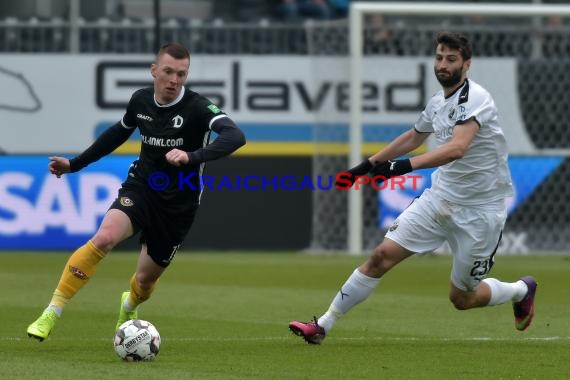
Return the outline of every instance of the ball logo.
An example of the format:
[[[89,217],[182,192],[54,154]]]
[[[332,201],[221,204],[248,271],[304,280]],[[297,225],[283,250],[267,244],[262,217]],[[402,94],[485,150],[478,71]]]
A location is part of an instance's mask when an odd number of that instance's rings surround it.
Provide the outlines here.
[[[153,361],[159,352],[161,340],[159,332],[153,324],[147,321],[141,320],[128,320],[119,327],[113,338],[115,350],[119,357],[125,361]]]
[[[182,117],[179,115],[177,115],[172,119],[173,123],[173,128],[180,128],[182,125],[184,121]]]
[[[145,342],[151,339],[150,333],[146,330],[142,330],[142,332],[134,337],[128,341],[124,343],[124,345],[127,350],[132,348],[134,346],[141,343],[141,342]]]
[[[130,198],[126,197],[121,197],[120,199],[120,203],[121,205],[126,207],[130,207],[134,205],[134,203]]]

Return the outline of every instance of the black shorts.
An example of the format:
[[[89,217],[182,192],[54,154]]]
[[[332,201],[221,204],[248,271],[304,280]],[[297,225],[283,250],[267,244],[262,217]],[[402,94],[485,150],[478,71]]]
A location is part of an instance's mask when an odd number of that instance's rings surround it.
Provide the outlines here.
[[[141,231],[140,242],[146,244],[148,254],[157,265],[165,268],[169,265],[192,225],[198,208],[198,204],[187,207],[174,211],[160,205],[161,204],[138,191],[123,188],[119,189],[118,196],[109,209],[118,209],[126,213],[130,219],[136,234]]]

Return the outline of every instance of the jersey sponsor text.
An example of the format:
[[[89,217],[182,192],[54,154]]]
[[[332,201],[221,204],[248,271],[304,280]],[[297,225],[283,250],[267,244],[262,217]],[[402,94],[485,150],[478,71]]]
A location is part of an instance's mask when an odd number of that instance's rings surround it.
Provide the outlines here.
[[[139,113],[137,114],[137,118],[142,119],[147,121],[152,122],[153,120],[150,116]]]
[[[182,138],[170,139],[154,137],[151,137],[144,135],[141,134],[141,139],[143,143],[148,145],[160,147],[178,147],[184,145],[184,139]]]

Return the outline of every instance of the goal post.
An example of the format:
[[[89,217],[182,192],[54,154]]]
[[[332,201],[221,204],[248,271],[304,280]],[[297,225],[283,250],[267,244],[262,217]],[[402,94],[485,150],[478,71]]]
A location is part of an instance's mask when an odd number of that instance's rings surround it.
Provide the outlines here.
[[[363,139],[362,127],[363,123],[362,112],[363,52],[365,20],[366,15],[395,15],[436,17],[457,16],[514,17],[524,17],[529,18],[547,16],[553,16],[570,17],[570,5],[556,5],[535,3],[531,4],[507,4],[485,3],[467,4],[435,2],[351,2],[349,16],[349,52],[350,56],[349,85],[350,102],[349,141],[349,153],[348,162],[351,167],[361,161],[363,157],[362,149]],[[350,255],[358,255],[363,253],[363,191],[353,189],[348,191],[347,240],[347,249]],[[442,29],[452,29],[452,27],[442,27]]]

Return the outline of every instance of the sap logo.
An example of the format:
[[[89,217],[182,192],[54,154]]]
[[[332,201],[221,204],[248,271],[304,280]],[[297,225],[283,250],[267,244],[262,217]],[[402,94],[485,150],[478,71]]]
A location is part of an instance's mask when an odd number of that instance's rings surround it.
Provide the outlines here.
[[[153,120],[150,116],[141,114],[139,114],[141,113],[137,114],[137,118],[142,119],[147,121],[152,122]]]
[[[116,192],[122,183],[121,178],[113,175],[101,173],[80,173],[77,183],[72,185],[67,177],[57,178],[52,175],[35,176],[24,172],[13,171],[1,173],[0,178],[0,236],[12,236],[21,234],[32,235],[41,235],[51,228],[60,228],[71,234],[91,234],[95,232],[100,217],[105,214],[110,204],[116,196]]]

